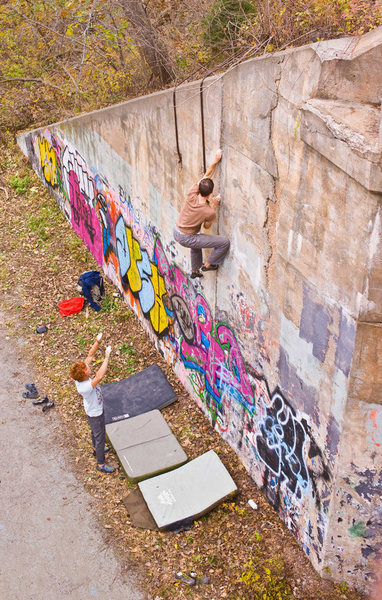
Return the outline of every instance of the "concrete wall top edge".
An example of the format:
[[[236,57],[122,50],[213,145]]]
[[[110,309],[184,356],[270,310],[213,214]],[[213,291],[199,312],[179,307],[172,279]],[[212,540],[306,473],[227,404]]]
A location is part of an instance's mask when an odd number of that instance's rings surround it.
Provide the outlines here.
[[[46,129],[53,129],[61,128],[66,125],[74,123],[77,121],[91,120],[94,116],[99,115],[103,117],[106,113],[122,107],[123,106],[131,105],[138,102],[149,101],[156,97],[166,96],[171,91],[172,93],[176,87],[171,87],[148,94],[147,95],[139,96],[99,109],[81,114],[64,120],[44,125],[31,130],[21,132],[17,135],[17,139],[20,140],[28,134],[33,134],[35,135]],[[202,80],[197,81],[193,81],[182,84],[183,85],[177,89],[180,91],[185,91]],[[205,79],[210,82],[214,79],[218,79],[218,76],[212,76]]]
[[[382,41],[382,26],[361,37],[367,39],[365,43],[359,44],[360,36],[321,41],[310,44],[306,44],[297,48],[289,48],[272,54],[256,56],[234,66],[235,69],[252,62],[257,62],[265,60],[278,60],[282,57],[286,57],[291,54],[302,53],[309,51],[314,52],[322,62],[330,60],[336,60],[339,58],[348,60],[354,57],[354,53],[359,54],[365,52],[372,47],[376,45],[376,39]],[[138,101],[140,102],[165,95],[175,89],[179,92],[201,83],[202,79],[198,79],[178,84],[179,87],[175,86],[149,94],[142,96],[138,96],[119,103],[96,110],[78,115],[65,120],[18,133],[17,140],[30,133],[36,134],[48,127],[53,128],[60,128],[65,124],[69,124],[79,120],[90,119],[97,115],[105,115],[106,112],[111,111],[126,105],[131,105]],[[232,70],[230,66],[223,74],[219,74],[206,77],[205,80],[207,86],[211,81],[220,79]]]

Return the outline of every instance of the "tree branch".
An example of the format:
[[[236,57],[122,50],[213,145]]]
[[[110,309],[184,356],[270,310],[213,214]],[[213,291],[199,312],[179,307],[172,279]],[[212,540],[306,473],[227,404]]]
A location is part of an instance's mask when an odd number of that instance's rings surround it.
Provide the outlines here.
[[[78,95],[79,89],[79,83],[81,78],[83,65],[85,61],[86,56],[87,42],[87,38],[92,19],[93,13],[95,9],[97,4],[97,0],[94,0],[88,14],[88,20],[83,35],[84,42],[83,43],[83,50],[81,60],[77,77],[75,84],[75,91],[74,106],[75,110],[77,106]]]
[[[55,85],[47,81],[45,81],[39,78],[2,78],[1,80],[0,78],[0,83],[5,82],[17,83],[18,82],[34,82],[49,86],[59,90],[62,92],[63,90],[62,88]]]

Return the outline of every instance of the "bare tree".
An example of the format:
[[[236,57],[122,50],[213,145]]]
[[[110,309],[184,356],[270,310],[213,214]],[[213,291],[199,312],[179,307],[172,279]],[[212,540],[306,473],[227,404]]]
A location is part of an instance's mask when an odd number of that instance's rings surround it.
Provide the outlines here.
[[[171,63],[170,57],[164,44],[151,22],[146,10],[144,3],[140,0],[119,0],[122,7],[127,18],[131,24],[134,39],[139,48],[141,54],[153,73],[154,77],[158,79],[161,85],[165,85],[174,79],[175,75]]]

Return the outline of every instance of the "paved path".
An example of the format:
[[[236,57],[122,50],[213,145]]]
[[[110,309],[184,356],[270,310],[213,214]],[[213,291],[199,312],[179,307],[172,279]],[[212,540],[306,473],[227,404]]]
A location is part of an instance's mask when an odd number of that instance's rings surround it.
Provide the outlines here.
[[[96,522],[90,512],[90,498],[71,471],[55,438],[53,429],[59,421],[53,410],[43,415],[40,409],[32,406],[31,400],[20,402],[25,382],[33,381],[14,341],[6,338],[4,315],[0,315],[0,538],[0,598],[12,600],[84,600],[97,598],[111,600],[143,600],[144,596],[136,587],[132,576],[122,576],[120,565],[110,548],[106,546]]]

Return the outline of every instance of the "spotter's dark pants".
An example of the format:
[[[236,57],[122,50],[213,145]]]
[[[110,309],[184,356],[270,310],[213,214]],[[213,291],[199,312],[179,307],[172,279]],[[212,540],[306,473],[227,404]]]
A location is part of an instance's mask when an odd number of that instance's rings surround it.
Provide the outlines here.
[[[93,447],[95,447],[96,451],[97,464],[104,464],[105,460],[104,454],[105,442],[105,422],[104,411],[101,415],[94,417],[87,415],[91,431],[91,435]]]

